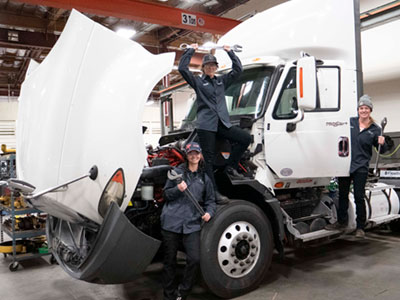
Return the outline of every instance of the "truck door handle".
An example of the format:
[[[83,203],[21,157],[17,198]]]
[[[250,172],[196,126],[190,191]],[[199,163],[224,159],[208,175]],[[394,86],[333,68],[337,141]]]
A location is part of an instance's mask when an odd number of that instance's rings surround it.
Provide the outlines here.
[[[338,149],[338,155],[341,157],[347,157],[349,154],[349,138],[347,137],[341,136],[340,138],[339,136]]]

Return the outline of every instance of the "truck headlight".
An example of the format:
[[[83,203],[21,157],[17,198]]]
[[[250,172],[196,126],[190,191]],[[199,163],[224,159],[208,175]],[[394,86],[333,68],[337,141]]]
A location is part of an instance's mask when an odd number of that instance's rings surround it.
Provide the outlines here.
[[[113,175],[107,184],[101,196],[98,207],[98,211],[100,215],[104,218],[111,203],[114,202],[121,206],[125,193],[125,182],[123,169],[119,167]]]

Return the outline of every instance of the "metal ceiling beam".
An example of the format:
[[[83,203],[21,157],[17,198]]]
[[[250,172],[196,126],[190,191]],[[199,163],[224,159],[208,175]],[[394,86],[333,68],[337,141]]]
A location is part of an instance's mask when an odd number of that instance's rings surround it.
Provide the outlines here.
[[[43,49],[50,50],[54,45],[59,36],[57,35],[32,32],[25,31],[11,30],[0,28],[0,47],[19,49]],[[146,49],[153,54],[157,54],[168,51],[172,51],[176,52],[176,59],[180,59],[183,51],[175,49],[170,49],[166,48],[165,51],[159,51],[163,49],[157,46],[150,46],[142,46]],[[18,41],[10,41],[8,35],[10,31],[18,34]],[[202,60],[203,54],[199,53],[195,53],[193,60],[194,64]]]
[[[31,32],[16,30],[12,30],[0,28],[0,47],[18,49],[37,48],[50,50],[53,46],[58,38],[58,36],[53,34],[47,34],[36,32]]]
[[[14,89],[12,88],[9,89],[8,87],[4,86],[0,86],[0,96],[19,96],[20,91],[20,87]]]
[[[165,27],[158,30],[157,35],[159,39],[161,44],[168,44],[175,41],[176,40],[186,36],[188,33],[189,35],[191,31],[185,30],[173,30],[170,28],[165,28]],[[244,4],[250,0],[239,0],[235,1],[227,0],[219,0],[219,4],[216,8],[212,7],[213,14],[218,15],[220,15],[240,5]],[[208,10],[212,10],[209,7]],[[205,9],[204,7],[203,5],[203,9]]]
[[[80,11],[105,16],[113,16],[121,18],[173,27],[203,32],[209,32],[215,34],[223,34],[225,33],[240,23],[240,21],[192,11],[175,8],[167,6],[134,0],[88,0],[84,1],[78,0],[17,0],[21,2],[37,5],[43,5],[57,8],[68,9],[74,8]]]
[[[61,32],[65,26],[66,22],[58,17],[57,20],[49,20],[37,17],[31,17],[18,15],[3,11],[0,10],[0,24],[10,27],[19,28],[17,29],[21,30],[21,28],[32,29],[36,31],[41,32],[51,33],[55,31]],[[137,38],[133,37],[135,41],[145,44],[158,45],[158,41],[154,35],[150,34],[143,35]],[[62,12],[64,10],[58,10],[57,14]]]
[[[0,24],[12,27],[27,28],[36,30],[40,31],[44,31],[46,29],[48,20],[35,17],[23,16],[12,13],[8,11],[0,10]],[[64,27],[66,22],[62,21],[59,21],[52,23],[51,29],[55,31],[62,31]]]
[[[2,66],[0,69],[0,75],[1,73],[6,74],[17,74],[19,71],[19,69],[12,67],[6,67]]]
[[[63,15],[66,10],[64,9],[56,9],[51,18],[50,18],[46,27],[51,29],[52,27],[56,28],[57,22],[59,18]]]

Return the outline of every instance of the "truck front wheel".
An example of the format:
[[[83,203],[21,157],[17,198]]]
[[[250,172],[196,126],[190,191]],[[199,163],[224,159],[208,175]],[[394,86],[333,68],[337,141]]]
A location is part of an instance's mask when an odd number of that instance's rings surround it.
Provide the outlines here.
[[[257,288],[264,277],[271,263],[273,246],[272,232],[270,222],[260,208],[253,204],[245,201],[237,200],[222,208],[212,220],[203,228],[201,236],[201,257],[200,262],[202,274],[206,284],[213,293],[224,298],[229,298],[238,296]]]

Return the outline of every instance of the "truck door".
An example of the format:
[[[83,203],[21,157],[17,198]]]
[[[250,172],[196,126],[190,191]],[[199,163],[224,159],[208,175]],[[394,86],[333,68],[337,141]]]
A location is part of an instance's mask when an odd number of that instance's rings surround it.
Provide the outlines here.
[[[267,164],[279,178],[330,177],[348,174],[350,161],[349,148],[350,131],[349,120],[353,110],[351,105],[343,105],[344,97],[341,87],[341,69],[339,64],[328,65],[325,63],[316,67],[317,77],[315,109],[304,111],[303,119],[299,120],[299,114],[297,98],[296,68],[295,64],[287,64],[265,115],[265,128],[264,132],[265,152]],[[353,99],[345,99],[351,101]]]

